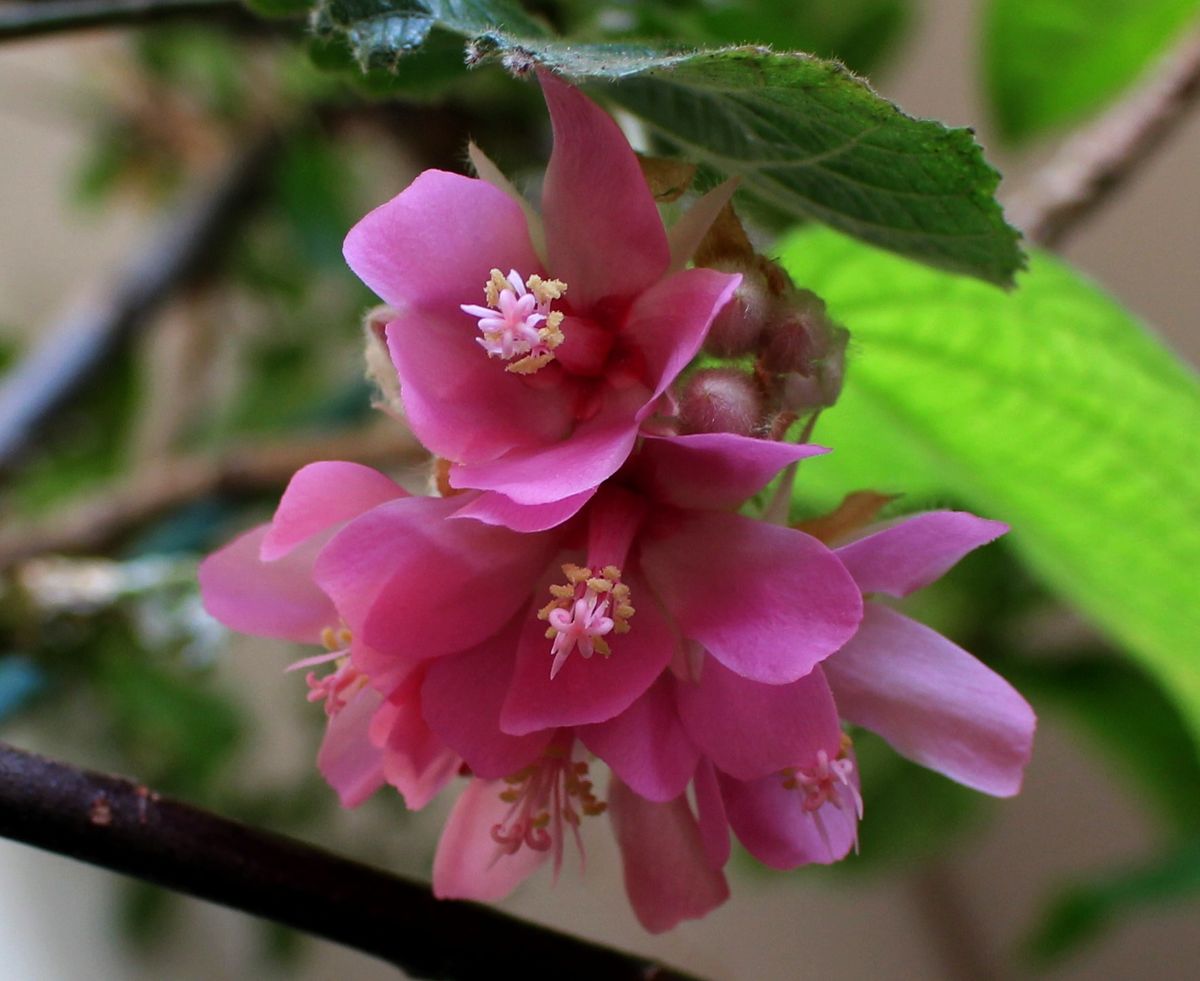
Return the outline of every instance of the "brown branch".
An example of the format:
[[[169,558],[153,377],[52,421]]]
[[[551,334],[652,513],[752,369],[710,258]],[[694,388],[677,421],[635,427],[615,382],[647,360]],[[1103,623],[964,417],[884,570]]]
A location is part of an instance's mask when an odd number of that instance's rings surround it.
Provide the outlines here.
[[[0,8],[0,41],[14,40],[62,32],[101,27],[121,27],[198,15],[239,13],[240,0],[29,0],[29,2],[7,4]]]
[[[1033,176],[1030,184],[1009,203],[1008,218],[1035,244],[1056,248],[1115,193],[1178,125],[1200,95],[1200,30],[1195,30],[1171,54],[1155,76],[1093,124],[1066,142],[1048,163]]]
[[[437,901],[425,887],[289,838],[261,831],[159,795],[132,781],[75,768],[0,743],[0,835],[272,920],[377,956],[418,977],[467,979],[503,977],[686,981],[688,976],[645,959],[524,922],[479,905]]]
[[[109,355],[144,325],[168,297],[204,272],[222,239],[246,214],[247,206],[274,153],[277,142],[272,134],[249,140],[247,146],[211,185],[195,194],[187,206],[146,243],[146,247],[116,275],[111,291],[100,301],[80,311],[45,332],[37,347],[0,380],[0,474],[9,468],[19,454],[29,446],[45,424],[89,380],[101,370]]]
[[[104,551],[138,528],[172,510],[203,497],[217,494],[244,495],[282,489],[297,469],[316,460],[331,459],[348,460],[384,468],[416,463],[425,453],[395,420],[381,418],[377,423],[349,432],[232,447],[216,455],[201,452],[152,462],[134,474],[44,519],[22,525],[11,523],[0,532],[0,571],[38,555],[53,553],[83,554]]]

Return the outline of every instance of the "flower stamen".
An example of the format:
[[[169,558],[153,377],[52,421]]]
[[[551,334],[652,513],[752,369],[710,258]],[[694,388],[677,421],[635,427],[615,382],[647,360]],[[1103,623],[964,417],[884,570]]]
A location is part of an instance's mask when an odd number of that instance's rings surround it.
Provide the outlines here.
[[[595,576],[592,569],[568,563],[561,567],[568,582],[550,586],[551,600],[538,613],[539,619],[549,622],[545,637],[552,641],[551,652],[554,658],[549,676],[553,679],[576,648],[585,659],[597,652],[607,658],[612,651],[606,638],[610,634],[623,634],[629,631],[629,620],[636,612],[631,604],[629,587],[621,582],[621,570],[615,566],[606,566]]]
[[[535,274],[524,281],[514,268],[506,277],[499,268],[493,268],[484,289],[486,306],[463,304],[459,307],[466,313],[478,319],[478,326],[482,336],[475,339],[491,358],[497,357],[510,362],[505,370],[519,374],[533,374],[555,358],[554,351],[565,339],[561,329],[564,313],[550,309],[551,302],[561,298],[568,286],[560,280],[546,280]]]
[[[802,795],[801,808],[812,817],[825,844],[832,849],[820,812],[826,803],[840,810],[853,809],[855,818],[861,821],[863,814],[863,799],[853,779],[856,764],[850,754],[853,742],[847,734],[841,733],[838,755],[832,760],[824,748],[817,751],[815,763],[808,767],[789,767],[780,772],[783,789],[799,791]],[[855,839],[855,851],[858,847],[856,830]]]

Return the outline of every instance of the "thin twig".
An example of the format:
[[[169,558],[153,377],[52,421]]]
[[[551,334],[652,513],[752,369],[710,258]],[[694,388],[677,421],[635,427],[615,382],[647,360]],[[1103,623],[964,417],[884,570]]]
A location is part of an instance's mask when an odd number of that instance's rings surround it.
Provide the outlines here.
[[[241,6],[239,0],[37,0],[33,2],[7,4],[0,8],[0,42],[95,27],[117,27],[191,15],[235,11]]]
[[[1012,200],[1007,209],[1011,221],[1035,244],[1055,248],[1085,220],[1097,211],[1186,117],[1186,112],[1200,96],[1200,30],[1195,30],[1177,47],[1152,79],[1079,134],[1067,141],[1047,164],[1035,174],[1029,186]]]
[[[377,956],[416,976],[463,979],[503,977],[686,981],[687,976],[647,960],[521,921],[482,906],[437,901],[426,887],[285,837],[261,831],[161,796],[129,780],[84,770],[0,744],[0,835],[266,918]]]
[[[946,976],[954,981],[1000,981],[1005,976],[998,961],[987,954],[987,946],[969,907],[948,866],[938,859],[933,859],[913,873],[910,882],[915,906],[919,915],[926,921]]]
[[[54,553],[82,554],[102,552],[147,523],[176,508],[206,496],[218,494],[243,495],[281,489],[300,467],[317,460],[347,460],[385,468],[416,463],[425,453],[395,420],[381,418],[377,423],[350,432],[231,447],[218,454],[200,453],[178,456],[147,464],[134,474],[70,506],[57,510],[49,518],[23,525],[11,524],[0,532],[0,571],[39,555]]]
[[[273,154],[277,141],[270,133],[251,140],[221,176],[200,193],[162,228],[116,277],[114,287],[95,305],[86,307],[45,333],[40,343],[0,381],[0,473],[10,468],[17,456],[31,444],[45,422],[89,379],[101,369],[109,354],[136,332],[167,297],[202,272],[229,228],[243,218],[255,188]]]

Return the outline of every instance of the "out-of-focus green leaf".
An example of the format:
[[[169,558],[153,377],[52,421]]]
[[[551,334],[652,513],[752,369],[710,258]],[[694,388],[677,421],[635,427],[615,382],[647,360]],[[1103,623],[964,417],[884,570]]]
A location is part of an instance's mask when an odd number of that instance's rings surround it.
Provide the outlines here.
[[[1138,795],[1151,802],[1175,832],[1186,835],[1200,829],[1200,762],[1194,753],[1191,735],[1178,710],[1159,687],[1135,665],[1110,656],[1084,655],[1037,659],[1005,659],[998,669],[1039,707],[1063,710],[1132,782]]]
[[[260,16],[271,18],[279,18],[300,17],[307,14],[312,5],[310,0],[243,0],[249,9]]]
[[[1195,576],[1200,560],[1200,389],[1193,374],[1118,306],[1056,259],[1038,254],[1018,290],[1008,295],[886,255],[825,231],[812,228],[793,235],[782,246],[783,262],[799,284],[817,292],[853,336],[845,400],[822,417],[815,437],[836,449],[828,458],[804,463],[798,487],[805,495],[831,505],[846,491],[863,487],[895,492],[909,484],[945,490],[983,512],[1012,524],[1012,544],[1043,580],[1082,609],[1152,670],[1180,707],[1194,736],[1200,731],[1200,664],[1194,647],[1200,632]]]
[[[860,854],[844,862],[844,871],[850,874],[910,863],[945,851],[953,836],[965,830],[981,816],[988,805],[986,798],[940,775],[902,758],[880,738],[866,731],[857,731],[854,737],[855,752],[860,772],[864,799],[864,816],[860,826]]]
[[[1191,23],[1200,22],[1199,0],[1002,0],[991,0],[984,23],[984,55],[988,95],[1001,135],[1016,142],[1089,115],[1123,90]]]
[[[229,701],[206,685],[198,671],[187,675],[169,671],[138,655],[113,653],[99,665],[98,684],[111,711],[116,736],[121,747],[145,778],[169,792],[201,797],[240,743],[243,730],[240,716]]]
[[[1082,882],[1066,889],[1053,901],[1026,943],[1027,952],[1034,961],[1044,965],[1055,962],[1095,937],[1114,921],[1138,912],[1159,909],[1169,904],[1190,902],[1194,905],[1200,897],[1200,838],[1186,844],[1141,866],[1114,873],[1100,875],[1091,881]]]

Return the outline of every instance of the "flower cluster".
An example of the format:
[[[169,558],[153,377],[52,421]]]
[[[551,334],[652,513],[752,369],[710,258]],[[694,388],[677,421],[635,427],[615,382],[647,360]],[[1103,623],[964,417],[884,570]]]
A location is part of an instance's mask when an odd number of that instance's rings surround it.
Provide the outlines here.
[[[585,820],[607,812],[623,855],[627,893],[642,924],[658,932],[724,901],[731,831],[762,862],[779,869],[840,860],[855,844],[863,806],[848,723],[878,732],[905,755],[987,794],[1014,794],[1030,752],[1034,717],[1009,684],[943,637],[868,597],[902,596],[933,581],[967,552],[1001,535],[1004,526],[960,512],[928,512],[876,529],[843,514],[812,533],[745,513],[780,472],[825,449],[780,438],[802,413],[836,399],[844,340],[815,299],[792,288],[766,261],[724,258],[711,232],[733,189],[723,185],[700,199],[667,230],[637,158],[612,120],[577,91],[545,72],[540,77],[555,136],[538,214],[477,154],[482,180],[429,170],[350,231],[344,252],[351,267],[388,305],[374,314],[404,417],[438,461],[438,495],[413,496],[383,474],[351,462],[317,462],[296,473],[271,520],[207,558],[199,573],[207,609],[233,629],[324,646],[304,661],[310,697],[329,717],[317,765],[348,807],[388,784],[419,809],[449,784],[467,778],[438,845],[433,882],[438,896],[498,900],[548,859],[557,874],[571,841],[581,850]],[[733,369],[688,370],[701,349],[761,353],[756,378]],[[602,788],[597,760],[612,773]]]

